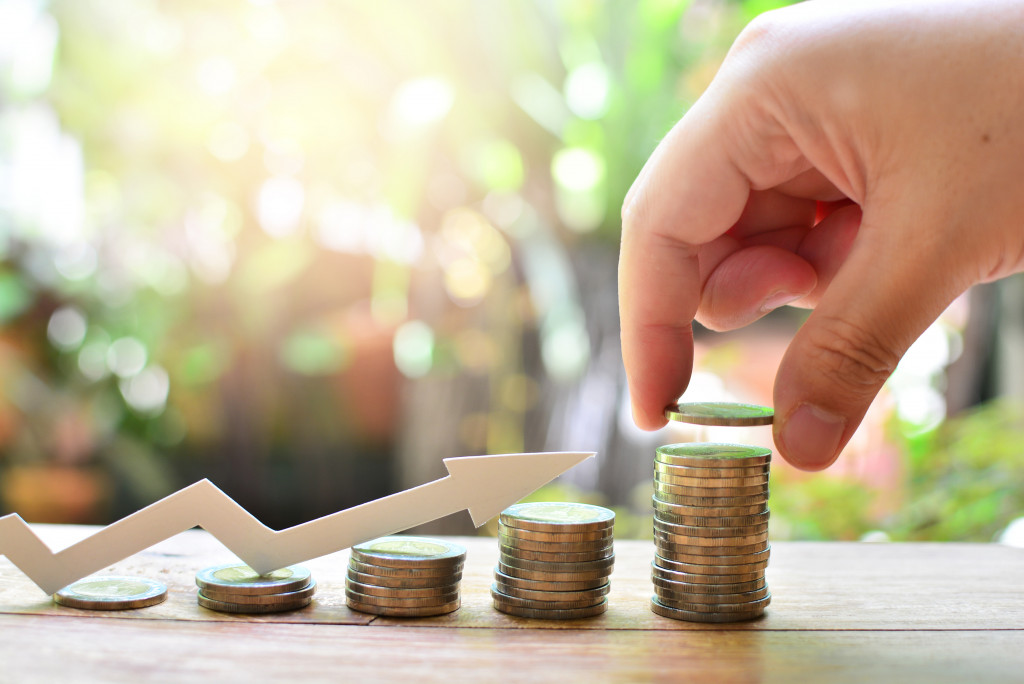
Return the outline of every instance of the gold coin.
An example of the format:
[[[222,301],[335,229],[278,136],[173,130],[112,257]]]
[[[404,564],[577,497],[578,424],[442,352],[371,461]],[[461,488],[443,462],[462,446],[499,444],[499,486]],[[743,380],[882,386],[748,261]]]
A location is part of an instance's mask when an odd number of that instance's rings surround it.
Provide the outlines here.
[[[363,605],[375,605],[399,608],[412,608],[433,607],[446,604],[459,599],[459,592],[457,591],[426,597],[411,597],[407,598],[395,597],[384,597],[365,594],[346,587],[346,599]]]
[[[124,610],[142,608],[158,604],[167,599],[167,588],[162,583],[143,578],[116,576],[95,576],[80,580],[58,591],[52,598],[56,603],[68,607],[86,610]]]
[[[346,577],[356,582],[368,584],[383,588],[400,589],[434,588],[456,584],[463,578],[461,573],[439,576],[429,576],[421,578],[415,577],[392,577],[371,575],[359,572],[349,567]]]
[[[603,530],[614,526],[614,512],[603,507],[586,504],[566,502],[536,502],[516,504],[504,510],[499,517],[500,522],[508,526],[535,531],[548,532],[564,531],[579,532]]]
[[[230,563],[204,569],[197,574],[195,580],[198,587],[205,592],[208,589],[224,592],[229,591],[234,594],[248,594],[252,595],[273,594],[299,590],[308,585],[311,579],[311,575],[308,569],[297,565],[279,569],[263,575],[257,573],[245,563]]]
[[[220,612],[246,614],[259,614],[291,611],[304,608],[312,602],[312,598],[308,598],[289,603],[242,604],[211,599],[200,593],[196,596],[198,603],[201,607]]]
[[[726,468],[745,467],[770,464],[772,451],[765,448],[746,445],[709,443],[683,443],[661,446],[656,449],[656,461],[667,464],[693,467]]]
[[[435,606],[415,607],[401,607],[377,605],[368,603],[361,603],[347,596],[346,603],[349,608],[359,612],[389,617],[430,617],[443,615],[459,610],[461,603],[460,598],[448,603]]]
[[[730,623],[751,620],[761,617],[764,613],[764,608],[754,608],[747,612],[711,613],[681,610],[664,605],[654,596],[651,602],[651,610],[658,615],[678,620],[705,623]]]
[[[274,594],[239,594],[223,591],[211,586],[199,591],[206,598],[211,600],[244,605],[261,605],[287,603],[297,603],[305,599],[312,598],[317,588],[316,582],[312,579],[307,586],[299,590]]]
[[[561,620],[570,620],[588,618],[603,614],[607,609],[607,599],[605,598],[599,603],[588,608],[568,609],[534,609],[518,607],[507,604],[498,600],[494,600],[494,606],[496,610],[510,615],[527,618]]]
[[[353,546],[351,550],[351,558],[362,563],[403,569],[432,567],[437,568],[450,568],[463,565],[466,555],[465,547],[445,540],[399,535],[376,539]]]
[[[347,577],[346,582],[346,587],[361,594],[386,598],[420,598],[450,595],[457,595],[459,590],[459,583],[433,587],[403,588],[383,587],[371,584],[366,584]]]
[[[675,404],[666,408],[664,416],[669,420],[709,426],[758,426],[769,425],[773,423],[774,412],[772,408],[753,404],[725,402],[692,402]]]

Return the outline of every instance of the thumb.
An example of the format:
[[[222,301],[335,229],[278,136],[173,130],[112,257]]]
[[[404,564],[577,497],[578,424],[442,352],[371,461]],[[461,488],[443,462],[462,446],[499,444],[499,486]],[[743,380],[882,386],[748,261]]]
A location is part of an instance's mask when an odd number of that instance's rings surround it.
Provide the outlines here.
[[[956,252],[919,229],[929,224],[919,215],[902,222],[887,210],[884,230],[875,219],[879,213],[866,210],[858,236],[846,260],[829,285],[816,308],[791,342],[778,371],[774,392],[776,445],[785,459],[802,470],[821,470],[833,463],[862,420],[871,403],[910,345],[968,285],[952,275],[958,268],[962,274],[966,264],[956,264]]]

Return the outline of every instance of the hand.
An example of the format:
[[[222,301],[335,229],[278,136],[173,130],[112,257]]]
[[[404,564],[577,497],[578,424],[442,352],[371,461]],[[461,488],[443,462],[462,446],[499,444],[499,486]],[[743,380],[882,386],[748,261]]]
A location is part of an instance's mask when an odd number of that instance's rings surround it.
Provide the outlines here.
[[[716,331],[740,327],[786,303],[815,309],[789,346],[777,373],[774,396],[776,444],[783,457],[800,468],[818,470],[833,463],[903,353],[956,296],[975,284],[1024,269],[1024,0],[905,2],[831,2],[816,0],[760,16],[740,35],[710,87],[657,148],[624,201],[619,280],[623,353],[637,425],[648,430],[664,425],[663,409],[685,390],[692,368],[692,319]]]

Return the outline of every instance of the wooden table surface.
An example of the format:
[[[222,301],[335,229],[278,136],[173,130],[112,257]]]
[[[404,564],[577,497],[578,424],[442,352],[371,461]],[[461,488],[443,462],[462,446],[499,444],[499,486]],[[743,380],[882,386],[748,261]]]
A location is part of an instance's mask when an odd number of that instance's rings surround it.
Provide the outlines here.
[[[994,545],[950,544],[774,543],[767,578],[774,598],[763,620],[733,625],[704,625],[664,619],[649,611],[651,542],[618,541],[608,613],[593,619],[562,622],[522,619],[495,612],[488,594],[498,550],[496,538],[458,538],[468,549],[460,611],[445,617],[400,620],[370,616],[348,610],[343,597],[348,551],[307,562],[320,588],[313,605],[303,611],[265,616],[236,616],[208,611],[196,606],[195,572],[235,558],[207,533],[197,530],[181,534],[110,568],[110,573],[148,576],[168,584],[169,600],[155,607],[124,612],[89,612],[57,606],[14,566],[0,556],[0,682],[285,681],[528,682],[642,682],[659,681],[756,682],[1024,682],[1024,550]],[[95,527],[37,526],[40,535],[56,550],[91,533]]]

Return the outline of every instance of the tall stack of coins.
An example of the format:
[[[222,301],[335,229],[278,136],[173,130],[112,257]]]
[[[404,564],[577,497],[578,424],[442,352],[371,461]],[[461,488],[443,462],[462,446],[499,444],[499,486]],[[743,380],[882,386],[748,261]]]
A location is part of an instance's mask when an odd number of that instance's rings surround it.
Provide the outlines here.
[[[696,622],[736,622],[760,617],[771,599],[764,576],[770,551],[768,540],[768,486],[771,451],[760,447],[729,444],[689,443],[657,448],[654,475],[654,529],[656,554],[651,573],[656,595],[652,599],[652,611],[665,617]],[[666,411],[667,418],[705,425],[770,425],[774,414],[770,408],[740,404],[681,404]]]
[[[466,548],[448,541],[410,536],[390,536],[357,545],[352,548],[346,581],[346,601],[351,609],[370,614],[397,617],[421,617],[441,615],[453,612],[461,606],[459,588],[466,555]]]
[[[53,600],[63,606],[86,610],[124,610],[142,608],[158,604],[167,599],[167,587],[159,582],[145,578],[114,576],[95,576],[80,580],[62,589],[53,595]]]
[[[196,575],[196,583],[199,588],[197,599],[200,606],[220,612],[250,614],[276,613],[300,609],[309,605],[316,590],[316,583],[307,569],[301,566],[291,566],[261,576],[245,564],[233,563],[204,569]]]
[[[525,503],[515,505],[502,512],[499,518],[499,563],[495,570],[495,581],[491,589],[494,607],[501,612],[522,617],[549,619],[575,619],[595,616],[605,612],[614,560],[613,542],[614,513],[602,507],[576,503]]]

